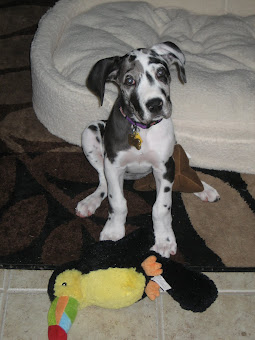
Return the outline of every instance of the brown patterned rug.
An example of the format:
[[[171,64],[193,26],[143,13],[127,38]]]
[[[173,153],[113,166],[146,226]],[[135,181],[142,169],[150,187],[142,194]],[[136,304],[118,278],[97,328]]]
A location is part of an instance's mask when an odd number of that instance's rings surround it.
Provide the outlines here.
[[[108,204],[106,199],[93,217],[82,219],[75,216],[76,203],[94,190],[98,181],[96,172],[87,162],[80,148],[69,144],[49,133],[38,121],[33,110],[29,59],[30,45],[37,27],[38,20],[55,1],[47,0],[0,0],[0,42],[1,46],[0,67],[1,90],[0,95],[0,177],[0,268],[24,268],[28,269],[53,268],[57,265],[79,258],[83,247],[97,240],[107,217]],[[213,270],[217,271],[244,270],[255,271],[255,175],[241,174],[225,171],[198,169],[200,178],[216,188],[221,196],[221,200],[215,204],[204,203],[191,194],[173,193],[173,225],[178,245],[178,252],[175,259],[197,270]],[[125,197],[127,198],[129,211],[126,229],[128,234],[139,228],[147,228],[152,233],[151,216],[151,208],[155,198],[155,192],[140,192],[133,190],[133,181],[126,181],[125,186]]]

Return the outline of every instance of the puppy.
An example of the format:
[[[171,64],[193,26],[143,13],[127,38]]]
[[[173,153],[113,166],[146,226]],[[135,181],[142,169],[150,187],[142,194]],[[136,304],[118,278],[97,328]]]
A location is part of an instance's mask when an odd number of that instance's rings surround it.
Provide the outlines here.
[[[125,224],[127,213],[127,204],[123,194],[123,179],[139,179],[152,171],[156,181],[157,197],[152,209],[153,226],[155,237],[155,243],[152,249],[165,257],[175,254],[177,249],[176,240],[172,228],[171,206],[172,202],[172,188],[175,172],[175,164],[172,156],[174,147],[176,143],[173,125],[171,118],[172,106],[170,95],[170,85],[171,79],[170,70],[171,64],[176,64],[180,81],[186,84],[185,66],[185,57],[181,50],[172,42],[164,42],[147,49],[143,48],[134,50],[122,57],[116,56],[98,61],[91,70],[87,80],[87,86],[100,100],[101,105],[103,104],[105,84],[108,80],[117,84],[119,88],[119,94],[112,108],[108,121],[100,121],[91,123],[84,131],[82,137],[82,144],[84,152],[88,160],[97,171],[99,176],[99,185],[95,192],[78,203],[76,210],[77,216],[84,217],[92,215],[107,195],[110,206],[108,219],[100,235],[100,240],[118,240],[125,236]],[[217,191],[204,182],[204,192],[196,194],[204,201],[215,201],[219,199]]]

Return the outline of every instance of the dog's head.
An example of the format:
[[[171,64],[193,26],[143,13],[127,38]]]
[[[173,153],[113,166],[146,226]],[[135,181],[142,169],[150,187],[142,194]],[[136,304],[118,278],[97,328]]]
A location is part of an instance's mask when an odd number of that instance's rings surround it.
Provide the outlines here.
[[[177,66],[180,80],[185,84],[186,80],[184,65],[185,63],[185,57],[181,50],[173,43],[169,42],[165,42],[156,45],[149,49],[145,48],[134,50],[122,57],[117,56],[100,60],[95,64],[90,73],[87,80],[87,87],[98,96],[102,106],[103,102],[106,81],[114,81],[119,87],[125,103],[131,110],[134,116],[142,123],[148,124],[161,118],[168,118],[171,116],[172,106],[170,98],[170,83],[171,79],[170,72],[170,66],[175,63]]]

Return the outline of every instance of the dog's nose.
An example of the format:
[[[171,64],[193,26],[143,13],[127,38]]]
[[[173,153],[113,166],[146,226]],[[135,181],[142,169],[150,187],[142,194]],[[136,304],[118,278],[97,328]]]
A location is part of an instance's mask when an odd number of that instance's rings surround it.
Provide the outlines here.
[[[163,105],[163,101],[159,98],[152,98],[154,99],[150,99],[146,104],[146,106],[151,113],[157,113],[162,110]]]

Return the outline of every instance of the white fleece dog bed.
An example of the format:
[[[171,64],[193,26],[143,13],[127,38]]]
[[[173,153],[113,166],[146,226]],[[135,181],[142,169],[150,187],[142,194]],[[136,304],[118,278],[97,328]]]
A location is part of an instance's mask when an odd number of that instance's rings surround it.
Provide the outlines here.
[[[160,8],[141,2],[127,2],[107,3],[91,8],[91,2],[84,0],[62,0],[57,3],[41,20],[31,48],[33,96],[33,104],[37,116],[50,132],[73,144],[81,145],[81,132],[92,120],[107,119],[118,90],[113,84],[107,84],[104,105],[100,108],[98,100],[85,86],[85,79],[93,64],[101,58],[124,54],[135,48],[151,46],[159,42],[172,41],[180,47],[186,56],[186,64],[187,84],[183,85],[179,82],[175,66],[172,70],[171,98],[173,103],[173,118],[177,140],[191,156],[191,165],[206,168],[223,169],[251,173],[255,173],[255,15],[247,17],[240,17],[229,15],[219,16],[197,15],[184,10]]]

